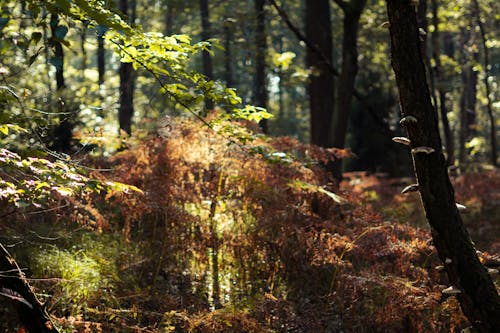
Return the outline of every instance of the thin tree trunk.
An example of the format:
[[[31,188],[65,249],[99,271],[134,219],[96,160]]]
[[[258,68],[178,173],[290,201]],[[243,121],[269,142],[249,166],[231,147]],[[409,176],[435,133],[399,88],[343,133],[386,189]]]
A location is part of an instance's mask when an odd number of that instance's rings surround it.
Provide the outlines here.
[[[359,20],[362,12],[366,4],[366,0],[355,0],[348,2],[341,0],[334,0],[342,9],[344,13],[343,26],[342,55],[342,65],[340,75],[337,84],[337,97],[334,117],[333,118],[332,143],[333,147],[344,149],[350,112],[352,107],[352,100],[356,76],[358,71],[358,56],[357,43],[359,27]],[[341,179],[342,175],[342,159],[334,161],[333,168],[333,174],[336,179]]]
[[[131,63],[120,63],[119,73],[120,79],[120,85],[119,89],[120,93],[119,100],[120,105],[119,110],[119,124],[120,130],[125,132],[127,135],[131,135],[132,118],[134,113],[133,99],[134,91],[134,75],[133,68]],[[119,8],[123,15],[127,16],[129,12],[128,1],[126,0],[120,0],[119,4]],[[132,15],[129,20],[133,22],[135,18],[134,15],[136,2],[132,0]]]
[[[418,37],[418,30],[414,8],[408,1],[396,0],[387,0],[387,8],[390,25],[392,64],[396,76],[402,115],[406,119],[405,123],[411,144],[414,168],[418,182],[418,187],[432,234],[433,242],[439,257],[445,264],[445,268],[452,288],[445,292],[455,292],[464,313],[478,331],[491,333],[500,331],[500,298],[488,273],[477,257],[473,244],[461,218],[454,199],[454,191],[448,176],[446,163],[441,148],[441,142],[436,114],[431,102],[425,76],[425,69],[421,55]]]
[[[440,45],[439,22],[437,0],[431,0],[431,6],[433,15],[432,17],[432,21],[434,28],[431,38],[432,44],[432,54],[435,64],[434,72],[437,80],[438,86],[439,107],[441,122],[442,122],[446,148],[447,158],[447,165],[453,165],[455,160],[454,153],[454,143],[448,118],[447,101],[446,92],[443,86],[443,76],[440,55]],[[435,106],[438,107],[436,98]]]
[[[267,41],[265,27],[265,8],[264,8],[266,0],[254,0],[256,17],[255,46],[256,44],[255,61],[254,94],[254,105],[260,107],[267,108],[268,96],[267,97],[266,63]],[[259,125],[264,133],[268,133],[268,128],[267,119],[262,119]]]
[[[319,146],[326,147],[330,146],[329,134],[334,110],[334,78],[330,70],[333,52],[332,29],[330,15],[330,5],[328,0],[307,0],[305,4],[305,21],[306,39],[315,47],[306,49],[306,64],[308,68],[312,70],[309,80],[308,87],[310,110],[310,133],[311,143]]]
[[[60,152],[69,153],[71,149],[71,143],[73,126],[70,117],[67,113],[67,109],[61,94],[66,87],[64,75],[64,52],[61,41],[58,36],[60,30],[59,21],[59,17],[57,13],[53,13],[51,16],[50,22],[53,52],[52,64],[53,64],[56,70],[55,76],[56,80],[56,89],[59,94],[59,123],[56,128],[54,133],[55,139],[53,149]]]
[[[474,63],[479,61],[478,60],[479,55],[477,51],[469,51],[475,42],[473,32],[462,30],[463,43],[464,47],[462,49],[462,71],[461,75],[462,81],[462,92],[460,100],[460,121],[459,142],[460,146],[459,151],[459,160],[462,166],[467,163],[467,157],[465,145],[473,136],[475,132],[473,129],[475,121],[477,98],[477,86],[478,76],[477,71],[474,70]]]
[[[102,25],[98,25],[97,28],[97,40],[98,44],[97,53],[97,57],[98,79],[98,83],[100,88],[104,85],[105,79],[105,53],[104,40],[104,36],[106,32],[106,27]]]
[[[3,245],[0,243],[0,271],[9,273],[0,275],[0,299],[9,299],[15,307],[17,311],[20,320],[26,329],[31,333],[57,333],[58,331],[53,325],[49,316],[41,303],[37,298],[23,273],[18,266],[15,260],[10,255]]]
[[[211,36],[211,28],[209,18],[209,13],[208,0],[200,0],[199,5],[200,3],[201,25],[202,25],[201,36],[202,40],[208,40]],[[202,51],[202,61],[203,73],[208,79],[213,80],[213,66],[211,57],[209,51]],[[214,106],[213,101],[208,98],[205,98],[205,104],[203,114],[205,117],[209,110],[213,110]]]
[[[422,56],[424,60],[426,69],[426,73],[428,77],[428,80],[431,91],[431,96],[433,104],[437,107],[437,99],[435,91],[435,82],[430,59],[428,52],[428,34],[427,36],[428,28],[427,12],[428,12],[427,0],[420,0],[418,5],[417,12],[417,20],[420,32],[425,32],[420,34],[421,48]]]
[[[59,18],[58,14],[52,14],[51,17],[50,28],[51,26],[52,40],[54,53],[53,62],[54,66],[56,70],[56,89],[59,91],[63,90],[66,86],[65,87],[64,72],[64,52],[62,46],[62,44],[58,38],[56,33],[59,26]]]
[[[85,78],[85,71],[87,68],[88,63],[86,46],[85,46],[87,30],[88,30],[88,22],[84,20],[82,30],[80,36],[80,48],[81,52],[82,60],[80,68],[81,72],[81,76],[82,82]]]
[[[224,22],[224,70],[225,68],[224,74],[225,78],[226,86],[233,87],[234,83],[233,75],[232,58],[232,41],[233,37],[232,30],[234,28],[233,19],[227,17]]]
[[[479,27],[482,42],[483,52],[484,80],[483,79],[486,91],[488,117],[490,125],[490,144],[491,152],[490,156],[492,165],[498,166],[497,161],[497,150],[496,135],[494,114],[493,112],[491,94],[491,88],[489,82],[489,51],[487,45],[486,31],[480,17],[480,10],[479,5],[477,0],[472,0],[475,18]]]
[[[173,27],[174,8],[173,7],[171,3],[168,3],[165,12],[165,35],[168,36],[172,35]]]
[[[278,87],[278,103],[279,107],[278,114],[278,120],[280,124],[285,124],[285,116],[284,91],[284,75],[282,67],[281,66],[277,69],[278,73],[279,80]],[[283,44],[283,35],[280,35],[278,41],[278,49],[281,55],[284,51]],[[282,127],[281,129],[281,133],[279,134],[285,135],[286,133],[286,129]]]

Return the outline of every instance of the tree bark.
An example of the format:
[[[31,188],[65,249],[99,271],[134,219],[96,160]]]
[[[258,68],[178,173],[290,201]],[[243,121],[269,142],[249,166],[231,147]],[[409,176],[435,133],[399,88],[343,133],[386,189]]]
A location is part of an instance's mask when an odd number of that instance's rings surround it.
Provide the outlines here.
[[[431,35],[432,47],[432,56],[435,62],[434,73],[437,80],[439,104],[439,108],[444,135],[447,155],[447,165],[453,165],[455,160],[454,149],[454,143],[448,118],[447,101],[447,93],[443,86],[444,83],[440,55],[440,45],[439,22],[438,9],[437,0],[431,0],[432,20],[434,30]],[[436,97],[436,108],[438,107]]]
[[[211,30],[209,18],[209,13],[208,0],[200,0],[199,5],[200,3],[201,25],[202,25],[201,36],[202,40],[208,40],[211,36]],[[208,79],[213,80],[213,66],[211,57],[209,51],[202,51],[202,61],[203,73]],[[214,105],[213,101],[208,98],[205,98],[205,104],[204,108],[203,115],[206,116],[207,112],[214,109]]]
[[[120,131],[124,131],[127,135],[131,135],[132,118],[134,113],[133,96],[134,98],[134,75],[133,68],[131,63],[120,63],[119,73],[120,79],[120,85],[119,89],[120,93],[119,102],[120,103],[119,110],[119,123]],[[129,12],[128,0],[120,0],[119,4],[119,8],[123,15],[127,16]],[[136,9],[132,8],[132,15],[129,21],[133,23],[135,17],[133,15]],[[136,2],[132,0],[132,7],[135,7]]]
[[[477,0],[472,0],[474,15],[477,21],[480,31],[481,38],[483,50],[484,79],[483,79],[486,91],[487,103],[487,107],[488,117],[490,125],[490,150],[491,148],[490,156],[491,162],[493,166],[497,167],[497,150],[496,135],[494,114],[493,112],[491,94],[491,88],[489,82],[489,51],[487,45],[487,41],[486,32],[483,24],[480,17],[480,10],[479,5]]]
[[[69,153],[71,149],[71,143],[73,126],[70,117],[67,113],[67,109],[63,99],[62,93],[66,87],[64,75],[64,52],[60,38],[58,36],[58,32],[60,28],[59,23],[59,17],[57,13],[53,13],[50,20],[51,36],[51,42],[53,50],[53,54],[52,63],[56,70],[55,76],[56,80],[56,89],[59,94],[59,123],[55,129],[54,133],[55,141],[52,148],[57,151],[67,153]]]
[[[105,80],[105,54],[104,39],[104,35],[106,32],[106,27],[102,25],[98,25],[97,28],[97,41],[98,45],[97,52],[97,59],[98,77],[98,81],[99,87],[103,87]]]
[[[332,141],[333,147],[344,149],[350,112],[352,107],[352,99],[354,91],[355,81],[358,70],[358,55],[357,44],[360,16],[366,4],[366,0],[355,0],[348,2],[341,0],[334,0],[344,12],[343,27],[342,52],[342,65],[339,78],[337,84],[337,97],[333,119]],[[333,168],[333,174],[336,179],[341,179],[342,175],[342,159],[334,161]]]
[[[475,121],[477,98],[477,86],[478,76],[477,71],[474,70],[474,62],[478,62],[479,55],[477,51],[471,50],[471,46],[475,43],[472,32],[464,30],[461,33],[463,38],[462,42],[464,46],[462,49],[462,71],[461,75],[462,83],[462,93],[460,99],[460,114],[459,149],[459,160],[461,165],[467,164],[467,157],[465,144],[472,138],[475,133],[473,129]]]
[[[267,108],[268,100],[267,90],[266,69],[267,38],[265,28],[265,4],[266,0],[254,0],[256,19],[255,42],[256,47],[255,58],[254,96],[254,105],[260,107]],[[264,119],[258,124],[264,133],[268,134],[268,127],[267,120]]]
[[[168,36],[172,35],[173,31],[173,24],[174,10],[174,6],[170,3],[168,3],[165,12],[165,35]]]
[[[312,70],[309,80],[308,87],[310,110],[310,133],[311,143],[319,146],[326,147],[330,146],[329,134],[334,110],[334,78],[330,70],[333,52],[332,29],[330,15],[330,6],[328,0],[306,0],[305,5],[305,23],[306,37],[318,52],[311,48],[307,48],[306,55],[306,64],[308,68]]]
[[[233,38],[232,29],[234,28],[233,19],[227,17],[224,22],[224,75],[227,88],[228,87],[233,87],[234,83],[232,61],[233,61],[232,56],[232,42]]]
[[[9,273],[0,275],[0,298],[9,299],[14,305],[18,313],[19,319],[27,330],[31,333],[57,333],[58,331],[54,327],[49,316],[40,302],[34,293],[25,276],[19,268],[17,264],[2,244],[0,244],[0,271]]]
[[[425,76],[425,70],[419,46],[419,35],[414,8],[408,0],[387,0],[387,9],[390,25],[392,63],[399,91],[402,117],[413,117],[417,122],[406,121],[406,126],[411,144],[414,168],[418,180],[419,190],[438,255],[443,262],[451,285],[461,291],[456,295],[464,313],[479,332],[500,332],[500,298],[488,273],[477,257],[473,244],[461,218],[454,199],[454,191],[448,176],[446,163],[441,148],[441,142],[436,114],[431,102]]]

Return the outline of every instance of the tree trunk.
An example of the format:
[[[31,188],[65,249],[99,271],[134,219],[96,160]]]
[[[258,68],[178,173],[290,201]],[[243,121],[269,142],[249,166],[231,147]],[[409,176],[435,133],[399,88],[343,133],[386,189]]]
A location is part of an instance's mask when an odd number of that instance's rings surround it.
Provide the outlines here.
[[[82,60],[80,68],[81,72],[81,76],[82,82],[85,78],[85,70],[87,69],[88,63],[86,46],[85,45],[86,41],[86,37],[89,23],[85,21],[84,20],[82,30],[80,34],[80,48],[81,52]]]
[[[105,56],[104,37],[104,33],[105,35],[107,29],[106,27],[102,25],[98,25],[97,28],[97,41],[98,45],[97,52],[97,57],[98,79],[98,83],[100,88],[104,85],[105,79]]]
[[[460,99],[460,121],[459,142],[460,146],[459,151],[459,160],[461,165],[467,164],[467,157],[465,145],[473,136],[475,133],[473,129],[475,121],[477,98],[477,86],[478,76],[477,71],[474,70],[474,63],[478,61],[478,51],[470,50],[475,41],[472,32],[463,30],[462,33],[464,47],[462,49],[462,71],[461,75],[462,83],[462,93]]]
[[[60,33],[61,26],[59,26],[59,14],[53,13],[50,20],[51,34],[51,41],[54,55],[51,61],[56,70],[55,76],[56,80],[56,89],[59,94],[59,123],[55,129],[54,133],[55,141],[52,148],[57,151],[67,153],[69,153],[71,149],[71,144],[73,125],[71,122],[70,115],[67,114],[68,111],[63,100],[62,92],[66,89],[64,74],[64,52],[60,38],[61,34]]]
[[[334,0],[342,9],[344,13],[343,26],[342,55],[342,65],[340,75],[337,84],[337,98],[333,120],[332,141],[333,147],[344,149],[350,111],[352,107],[352,99],[354,91],[355,80],[358,70],[358,59],[357,43],[360,17],[367,0],[355,0],[348,2],[341,0]],[[341,179],[342,173],[342,160],[336,160],[333,165],[333,174],[336,179]]]
[[[431,38],[432,44],[432,54],[435,64],[434,73],[437,80],[439,103],[439,109],[444,133],[447,157],[447,165],[453,165],[455,160],[454,153],[454,143],[448,118],[447,101],[446,91],[444,87],[444,83],[440,55],[440,45],[439,22],[437,0],[431,0],[431,6],[433,15],[432,17],[432,21],[434,28]],[[436,97],[436,108],[438,107]]]
[[[204,41],[208,40],[211,36],[211,30],[209,18],[209,13],[208,0],[200,0],[200,9],[202,30],[201,31],[201,37]],[[208,79],[213,80],[213,66],[211,57],[209,51],[202,51],[202,61],[203,73]],[[207,112],[214,109],[214,105],[213,101],[208,98],[205,98],[205,104],[204,108],[203,115],[206,116]]]
[[[267,101],[268,97],[267,94],[266,71],[266,58],[267,44],[265,26],[265,8],[264,8],[266,0],[254,0],[256,17],[255,46],[256,44],[255,61],[254,93],[254,105],[260,107],[267,108]],[[267,119],[262,119],[259,125],[264,133],[268,133]]]
[[[134,113],[133,99],[134,91],[134,75],[133,68],[131,63],[120,63],[119,73],[120,79],[120,85],[119,89],[120,93],[119,102],[120,103],[119,110],[119,123],[120,131],[124,131],[127,135],[131,135],[132,118]],[[127,16],[129,11],[127,0],[120,0],[119,4],[119,8],[123,15]],[[135,18],[133,15],[136,9],[132,8],[132,16],[129,21],[133,22]],[[135,7],[136,2],[132,0],[132,7]]]
[[[319,146],[326,147],[330,146],[329,141],[329,133],[333,116],[334,108],[334,78],[329,68],[332,62],[333,49],[332,32],[330,13],[330,6],[328,0],[305,0],[305,22],[306,38],[319,52],[307,47],[306,56],[306,64],[308,68],[312,70],[309,80],[308,87],[310,110],[310,133],[311,143]],[[325,61],[322,56],[324,56],[328,62]]]
[[[446,145],[447,164],[452,166],[455,162],[455,147],[452,134],[451,133],[450,123],[448,120],[448,111],[446,97],[446,91],[444,85],[443,71],[441,65],[441,54],[440,50],[441,48],[439,43],[440,39],[439,28],[439,21],[437,0],[431,0],[432,20],[432,25],[435,26],[431,36],[432,48],[432,56],[435,65],[433,74],[436,76],[439,102],[439,110],[441,117],[441,121],[443,125],[444,140]],[[436,98],[436,107],[438,107],[438,99]],[[451,53],[450,57],[453,56]]]
[[[27,330],[31,333],[57,333],[58,331],[54,327],[49,316],[40,302],[34,293],[25,276],[19,268],[17,264],[2,244],[0,244],[0,271],[9,273],[0,275],[0,298],[8,298],[14,305],[18,313],[19,319]]]
[[[173,27],[174,8],[172,4],[170,3],[168,3],[165,12],[165,35],[168,36],[172,35]]]
[[[402,117],[406,117],[406,126],[411,144],[414,168],[418,181],[420,194],[431,230],[434,245],[440,258],[444,263],[450,284],[460,292],[456,294],[464,313],[479,332],[500,332],[500,298],[488,273],[477,257],[473,244],[461,218],[454,199],[454,191],[448,176],[446,163],[442,151],[436,114],[431,102],[425,76],[425,68],[422,60],[419,43],[419,35],[414,8],[409,1],[397,0],[387,0],[387,8],[390,25],[392,64],[396,77],[399,93]]]
[[[472,0],[473,6],[473,12],[480,30],[481,39],[482,43],[483,51],[484,83],[486,91],[488,117],[490,125],[490,148],[491,150],[490,157],[492,165],[496,167],[497,166],[497,148],[496,137],[495,122],[493,110],[492,106],[491,89],[489,82],[489,51],[487,45],[487,41],[485,29],[480,17],[480,10],[479,5],[477,0]]]
[[[228,87],[233,87],[234,83],[233,75],[232,58],[232,48],[231,50],[233,36],[232,29],[234,28],[233,19],[227,17],[224,22],[224,75],[227,88]]]

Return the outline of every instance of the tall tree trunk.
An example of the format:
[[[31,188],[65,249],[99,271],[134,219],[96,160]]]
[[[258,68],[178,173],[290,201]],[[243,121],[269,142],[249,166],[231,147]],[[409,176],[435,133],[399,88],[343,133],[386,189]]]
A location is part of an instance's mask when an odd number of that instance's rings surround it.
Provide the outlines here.
[[[224,21],[224,74],[226,86],[233,87],[234,83],[233,75],[232,58],[232,43],[233,37],[232,30],[234,27],[234,23],[232,18],[227,17]]]
[[[209,13],[208,0],[200,0],[199,5],[200,3],[201,25],[202,25],[201,36],[202,40],[208,40],[211,36],[211,30],[209,18]],[[211,57],[209,51],[202,51],[202,61],[203,73],[208,79],[213,80],[213,66]],[[203,114],[206,116],[208,110],[213,110],[214,106],[213,101],[208,98],[205,98],[205,104]]]
[[[330,71],[330,67],[332,62],[333,48],[331,20],[330,15],[330,5],[328,0],[305,0],[305,21],[306,39],[320,52],[316,52],[311,48],[307,48],[306,55],[306,64],[308,68],[312,70],[309,80],[308,87],[310,110],[310,133],[311,143],[319,146],[326,147],[330,146],[329,135],[334,109],[334,79],[333,75]]]
[[[265,28],[265,8],[264,8],[266,0],[254,0],[256,17],[255,44],[256,45],[255,60],[254,95],[254,104],[259,107],[266,108],[268,99],[267,93],[266,72],[266,64],[267,38]],[[259,125],[264,133],[268,133],[267,119],[262,119]]]
[[[165,35],[168,36],[172,35],[173,31],[173,25],[174,9],[173,5],[170,3],[168,3],[165,12]]]
[[[24,274],[20,269],[15,260],[10,255],[3,245],[0,242],[0,270],[3,274],[5,272],[9,273],[0,275],[0,299],[9,299],[14,305],[17,311],[20,320],[26,329],[31,333],[57,333],[58,331],[53,325],[49,316],[40,302],[35,295]]]
[[[477,86],[478,76],[477,71],[474,70],[474,63],[478,61],[479,53],[470,47],[475,43],[474,34],[470,31],[462,30],[463,45],[462,52],[462,71],[461,75],[462,81],[462,92],[460,100],[460,114],[459,149],[459,160],[461,165],[467,164],[467,157],[465,145],[473,136],[475,133],[473,129],[475,121],[477,98]]]
[[[435,62],[434,73],[437,80],[439,103],[439,109],[444,133],[448,165],[453,165],[455,160],[454,153],[454,143],[448,118],[447,101],[446,91],[444,87],[444,80],[442,70],[440,55],[440,45],[439,22],[438,9],[437,0],[431,0],[432,15],[432,21],[434,28],[431,36],[432,46],[432,56]],[[436,102],[434,106],[438,107],[437,98],[435,98]]]
[[[344,148],[350,111],[352,107],[352,100],[356,76],[358,71],[358,55],[357,44],[360,16],[366,4],[366,0],[354,0],[347,2],[340,0],[334,0],[342,9],[344,13],[343,26],[342,53],[342,65],[339,78],[337,84],[337,98],[333,120],[332,141],[333,147],[340,148]],[[335,178],[340,179],[342,175],[342,160],[335,160],[333,167],[333,173]]]
[[[120,82],[119,92],[120,90],[119,103],[120,103],[119,110],[119,123],[120,131],[124,131],[127,135],[131,135],[132,118],[134,113],[133,97],[134,93],[134,71],[131,63],[125,63],[121,62],[119,70]],[[129,13],[128,0],[120,0],[119,5],[119,9],[126,17]],[[131,11],[132,15],[129,20],[129,21],[133,23],[135,18],[134,16],[136,1],[131,1],[132,7]]]
[[[432,105],[426,80],[425,69],[421,56],[415,10],[409,1],[397,0],[387,0],[387,8],[390,25],[392,64],[396,77],[402,114],[411,144],[414,168],[418,182],[418,187],[431,230],[434,245],[440,258],[444,262],[449,281],[453,287],[443,291],[455,293],[464,313],[479,332],[500,332],[500,298],[488,273],[477,257],[473,244],[461,218],[454,199],[454,191],[448,176],[446,163],[441,148],[441,142],[436,114]]]
[[[67,114],[68,111],[64,102],[62,94],[66,87],[64,75],[64,52],[60,38],[61,39],[63,29],[59,24],[59,17],[57,13],[53,13],[50,20],[51,34],[51,40],[53,51],[53,57],[51,61],[56,70],[55,76],[56,80],[56,89],[59,94],[59,123],[54,132],[55,140],[53,147],[53,149],[60,152],[69,153],[71,149],[71,144],[73,125],[71,122],[70,115]]]
[[[81,72],[81,80],[84,81],[85,79],[85,71],[87,68],[88,63],[87,52],[85,42],[86,44],[86,38],[88,27],[89,22],[84,20],[83,24],[82,29],[80,33],[80,48],[82,60],[80,68]]]
[[[97,29],[97,41],[98,45],[97,52],[97,60],[98,78],[98,82],[100,89],[104,85],[105,79],[105,57],[104,36],[105,34],[107,29],[106,27],[102,25],[98,25],[96,29]]]
[[[53,51],[54,52],[53,63],[56,70],[56,75],[55,73],[56,81],[56,90],[60,91],[66,88],[64,76],[64,51],[62,47],[62,44],[58,36],[59,22],[59,18],[58,14],[54,13],[51,16],[50,27],[51,27]]]
[[[491,89],[489,81],[489,51],[487,45],[487,41],[486,32],[483,24],[480,17],[480,10],[479,5],[477,0],[472,0],[473,6],[474,15],[477,21],[480,31],[481,38],[483,50],[484,83],[486,91],[488,117],[490,125],[490,150],[491,148],[490,156],[491,162],[495,167],[498,166],[497,161],[497,148],[496,137],[495,122],[493,110],[492,106]]]
[[[285,124],[285,115],[284,92],[284,75],[282,66],[277,67],[279,81],[278,86],[278,104],[279,108],[278,113],[278,120],[281,125]],[[284,36],[280,35],[278,38],[278,50],[281,55],[284,51],[283,44],[283,40]],[[286,129],[282,127],[280,134],[282,135],[286,135]]]

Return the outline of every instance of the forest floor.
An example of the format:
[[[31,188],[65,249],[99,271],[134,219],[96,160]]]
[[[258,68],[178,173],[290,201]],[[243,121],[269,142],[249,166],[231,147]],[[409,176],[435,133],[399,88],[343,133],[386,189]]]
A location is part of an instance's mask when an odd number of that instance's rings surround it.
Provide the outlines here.
[[[332,185],[327,174],[316,161],[327,161],[333,152],[301,144],[288,137],[254,142],[250,148],[256,154],[249,154],[224,143],[210,131],[188,122],[176,122],[168,139],[154,138],[138,143],[110,159],[88,159],[87,164],[102,169],[113,169],[112,173],[93,173],[95,178],[116,180],[142,188],[143,193],[104,193],[61,199],[51,203],[53,209],[14,215],[0,224],[0,241],[12,251],[32,282],[62,332],[451,332],[469,327],[455,298],[444,296],[440,291],[447,287],[445,274],[434,268],[439,265],[417,193],[403,195],[399,193],[412,179],[394,179],[380,174],[348,173],[339,187]],[[493,262],[500,252],[499,222],[500,210],[500,171],[489,170],[453,176],[457,200],[469,208],[463,216],[483,262]],[[20,328],[13,307],[0,305],[1,331],[11,332]]]

